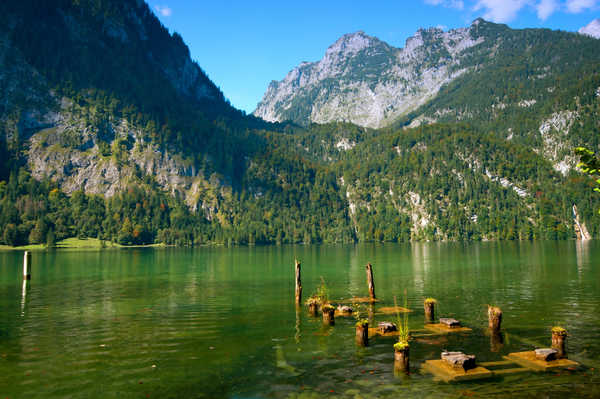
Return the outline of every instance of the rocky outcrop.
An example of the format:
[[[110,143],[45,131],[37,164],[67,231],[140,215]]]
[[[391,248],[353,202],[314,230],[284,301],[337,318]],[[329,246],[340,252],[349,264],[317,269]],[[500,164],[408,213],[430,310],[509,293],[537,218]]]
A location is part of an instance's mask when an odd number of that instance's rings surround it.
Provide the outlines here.
[[[441,87],[466,72],[467,68],[461,63],[465,50],[483,42],[483,37],[478,36],[473,28],[481,21],[477,19],[471,27],[445,31],[437,28],[421,29],[412,37],[407,40],[404,48],[395,48],[380,40],[361,31],[345,35],[328,48],[323,59],[317,62],[303,63],[294,69],[280,82],[272,81],[254,114],[268,121],[292,120],[301,124],[337,121],[347,121],[363,126],[378,128],[387,125],[402,115],[414,110],[436,95]]]
[[[591,239],[591,236],[585,224],[586,223],[581,222],[579,216],[578,210],[576,205],[573,205],[572,212],[573,210],[573,215],[574,227],[577,239],[581,241],[586,241]]]

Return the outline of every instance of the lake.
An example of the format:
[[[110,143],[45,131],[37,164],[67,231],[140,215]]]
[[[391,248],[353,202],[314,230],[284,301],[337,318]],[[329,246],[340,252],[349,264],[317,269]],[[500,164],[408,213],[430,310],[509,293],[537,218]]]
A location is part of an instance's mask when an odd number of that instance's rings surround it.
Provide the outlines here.
[[[362,398],[516,397],[600,397],[600,283],[600,242],[561,242],[432,243],[332,246],[285,246],[179,249],[130,249],[122,250],[33,252],[32,281],[22,283],[22,252],[0,252],[0,398]],[[411,330],[424,329],[423,299],[431,296],[438,300],[437,315],[455,317],[474,330],[470,333],[424,338],[411,342],[411,375],[393,374],[393,338],[372,338],[368,348],[355,346],[354,318],[336,318],[335,327],[324,327],[320,318],[310,317],[305,306],[298,311],[294,304],[294,260],[296,256],[302,263],[303,300],[315,291],[323,277],[333,299],[367,295],[365,263],[373,263],[376,294],[380,300],[373,309],[404,302],[406,292]],[[569,330],[568,356],[585,364],[580,369],[546,373],[527,372],[476,382],[444,383],[419,370],[426,359],[438,359],[443,348],[475,354],[480,362],[502,360],[503,354],[550,346],[550,327],[560,324]],[[504,343],[493,346],[487,333],[486,303],[502,307]],[[395,316],[375,315],[375,321],[394,320]]]

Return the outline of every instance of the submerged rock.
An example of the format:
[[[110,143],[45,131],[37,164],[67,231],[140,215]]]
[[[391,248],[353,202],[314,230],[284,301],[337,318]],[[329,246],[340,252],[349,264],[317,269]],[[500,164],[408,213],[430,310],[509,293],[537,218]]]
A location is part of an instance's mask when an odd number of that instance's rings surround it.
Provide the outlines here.
[[[543,348],[541,349],[536,349],[535,352],[536,359],[546,361],[556,360],[558,351],[556,349],[548,348]]]
[[[337,309],[339,313],[346,313],[348,314],[353,313],[353,308],[349,306],[343,305],[339,305]]]
[[[379,322],[378,325],[378,327],[381,333],[385,333],[397,331],[397,327],[394,323],[390,322]]]
[[[446,351],[441,353],[441,358],[450,365],[454,368],[461,368],[466,371],[472,369],[476,367],[476,357],[473,355],[467,355],[462,352],[448,352]]]
[[[452,328],[456,327],[460,327],[461,325],[459,321],[455,319],[451,318],[440,318],[440,323]]]

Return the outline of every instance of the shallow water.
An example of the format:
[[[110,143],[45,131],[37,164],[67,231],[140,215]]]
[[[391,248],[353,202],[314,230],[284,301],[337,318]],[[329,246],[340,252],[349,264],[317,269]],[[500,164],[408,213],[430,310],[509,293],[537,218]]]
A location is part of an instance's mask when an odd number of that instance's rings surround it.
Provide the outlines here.
[[[33,253],[32,281],[22,284],[22,252],[0,252],[0,398],[180,398],[307,398],[330,397],[350,398],[373,397],[600,397],[600,272],[596,264],[600,254],[600,242],[582,243],[553,242],[327,246],[299,246],[232,248],[107,250],[99,252],[63,252]],[[412,330],[423,329],[422,299],[431,296],[438,299],[437,315],[454,317],[473,329],[473,333],[427,338],[411,342],[411,374],[395,376],[393,370],[393,338],[374,338],[368,348],[357,348],[354,342],[354,319],[337,318],[334,328],[324,328],[320,319],[311,318],[304,307],[298,312],[294,305],[294,260],[295,256],[302,261],[303,298],[307,298],[324,277],[334,300],[367,295],[364,264],[373,263],[378,306],[393,306],[395,295],[401,304],[406,290]],[[446,384],[419,370],[425,360],[438,358],[442,348],[476,354],[478,361],[494,361],[511,352],[550,345],[550,328],[558,323],[569,329],[569,356],[585,365],[574,371],[517,374],[480,382]],[[503,308],[504,344],[493,349],[486,328],[486,303]],[[394,316],[375,315],[375,321],[392,320]]]

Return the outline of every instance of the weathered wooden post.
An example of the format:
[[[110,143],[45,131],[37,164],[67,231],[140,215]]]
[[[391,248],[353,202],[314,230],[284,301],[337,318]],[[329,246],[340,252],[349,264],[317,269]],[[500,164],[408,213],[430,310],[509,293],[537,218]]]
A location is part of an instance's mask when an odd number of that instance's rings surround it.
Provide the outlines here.
[[[492,333],[499,333],[501,328],[502,316],[502,311],[499,307],[493,306],[488,305],[488,322],[489,328]]]
[[[300,263],[296,258],[295,263],[295,301],[297,306],[301,305],[302,288],[301,279],[301,265]]]
[[[32,259],[30,251],[26,251],[24,252],[23,271],[23,277],[26,281],[31,279],[31,259]]]
[[[369,290],[369,294],[372,301],[376,299],[375,292],[373,277],[372,265],[369,262],[366,266],[367,279]]]
[[[394,345],[394,367],[395,371],[409,373],[409,344],[406,342],[399,342]]]
[[[364,319],[362,319],[356,322],[356,341],[357,345],[362,346],[368,346],[368,320]]]
[[[437,301],[433,298],[428,298],[424,300],[424,306],[425,318],[427,323],[433,323],[435,319],[435,305]]]
[[[501,332],[498,332],[490,331],[490,351],[495,353],[500,352],[503,346],[504,340],[503,336]]]
[[[323,322],[323,324],[328,325],[334,325],[335,323],[335,309],[332,305],[328,304],[326,304],[322,306]]]
[[[557,326],[552,328],[552,348],[558,351],[556,355],[556,359],[567,358],[566,343],[567,335],[567,330],[561,327]]]
[[[307,301],[306,303],[308,307],[309,314],[314,317],[318,316],[319,305],[319,301],[318,298],[312,297],[310,297]]]

